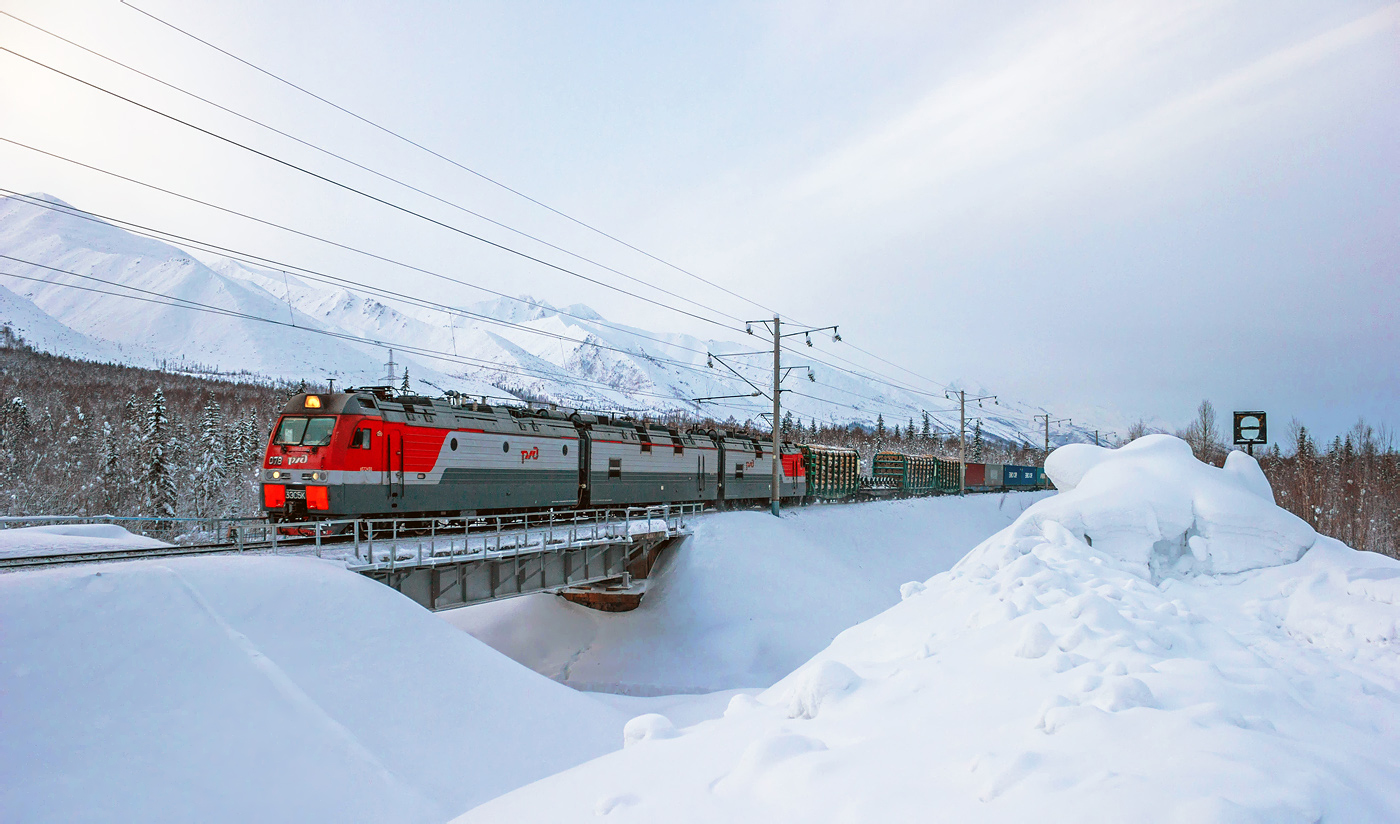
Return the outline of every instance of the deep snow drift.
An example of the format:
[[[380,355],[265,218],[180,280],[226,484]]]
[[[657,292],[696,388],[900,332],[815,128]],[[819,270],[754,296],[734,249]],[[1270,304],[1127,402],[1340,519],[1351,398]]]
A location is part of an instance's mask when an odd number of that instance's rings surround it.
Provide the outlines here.
[[[827,645],[839,632],[897,603],[900,583],[950,568],[971,546],[1013,521],[1025,508],[1049,493],[1013,493],[787,509],[780,520],[765,512],[729,512],[700,517],[693,536],[664,555],[640,608],[629,613],[601,613],[543,594],[439,613],[443,618],[539,672],[581,689],[637,695],[655,695],[770,686]]]
[[[513,788],[619,747],[624,716],[582,694],[538,676],[442,622],[389,588],[324,561],[280,557],[204,557],[100,565],[0,575],[0,815],[7,821],[375,821],[439,822]]]
[[[579,820],[605,814],[624,821],[815,821],[1394,822],[1400,817],[1400,563],[1323,538],[1277,506],[1252,460],[1240,455],[1224,470],[1200,465],[1178,439],[1154,435],[1115,451],[1081,447],[1055,453],[1047,469],[1063,493],[1032,506],[1014,524],[982,543],[948,572],[903,587],[904,602],[845,632],[813,659],[757,697],[735,695],[723,718],[680,729],[662,715],[642,715],[627,724],[625,749],[496,799],[460,818],[461,822]]]

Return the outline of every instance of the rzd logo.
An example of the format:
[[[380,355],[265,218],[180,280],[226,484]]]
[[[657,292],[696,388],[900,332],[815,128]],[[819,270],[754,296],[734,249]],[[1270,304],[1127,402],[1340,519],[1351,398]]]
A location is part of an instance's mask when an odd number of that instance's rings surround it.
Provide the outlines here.
[[[308,456],[303,455],[299,456],[290,456],[288,460],[288,465],[305,464],[308,462]]]
[[[529,460],[538,460],[539,456],[539,451],[538,446],[527,450],[525,449],[520,450],[521,460],[522,464]]]

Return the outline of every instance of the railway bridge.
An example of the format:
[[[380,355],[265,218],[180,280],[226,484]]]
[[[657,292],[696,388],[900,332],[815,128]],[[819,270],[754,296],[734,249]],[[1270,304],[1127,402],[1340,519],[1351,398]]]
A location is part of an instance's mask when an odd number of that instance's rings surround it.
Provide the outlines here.
[[[15,554],[0,558],[0,569],[216,553],[307,555],[340,561],[349,569],[391,587],[430,610],[442,610],[537,592],[553,592],[595,609],[618,611],[636,608],[646,590],[646,581],[660,553],[691,533],[702,504],[672,504],[646,507],[551,511],[456,519],[426,518],[353,519],[272,524],[263,519],[189,520],[109,517],[33,517],[0,519],[2,527],[42,524],[114,524],[177,539],[175,543],[156,546]]]

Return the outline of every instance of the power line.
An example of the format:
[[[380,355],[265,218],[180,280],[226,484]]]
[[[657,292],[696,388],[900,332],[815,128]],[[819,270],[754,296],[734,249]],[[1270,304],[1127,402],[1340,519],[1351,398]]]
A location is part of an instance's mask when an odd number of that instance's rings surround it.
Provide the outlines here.
[[[490,246],[563,273],[688,317],[728,329],[726,324],[667,304],[591,277],[429,216],[263,151],[130,98],[92,82],[75,76],[1,45],[0,50],[55,73],[216,139],[372,201]]]
[[[443,222],[403,206],[396,204],[300,166],[283,159],[244,144],[119,94],[94,83],[90,82],[4,47],[0,47],[11,54],[82,84],[115,97],[131,104],[248,151],[374,201],[422,219],[434,224],[511,253],[590,282],[663,308],[669,309],[693,318],[728,328],[724,324],[637,294],[628,290],[605,283],[549,262]],[[369,168],[282,131],[267,125],[192,93],[98,53],[94,51],[6,13],[9,16],[72,45],[148,78],[249,121],[336,158],[454,207],[480,218],[484,219],[555,249],[633,280],[639,280],[631,276],[554,245],[528,234],[490,219],[398,180]],[[882,383],[903,391],[931,396],[935,393],[924,392],[891,380],[879,381],[867,374],[851,371],[814,357],[808,356],[810,360],[866,380]],[[931,383],[938,383],[855,345],[857,350]],[[661,289],[665,293],[724,316],[733,317],[722,311],[688,299],[667,290]],[[853,361],[830,352],[831,357],[856,365]]]
[[[615,291],[694,318],[728,328],[723,324],[589,277],[434,219],[415,211],[375,196],[151,107],[4,47],[0,47],[5,51],[68,78],[243,149],[383,204],[490,245]],[[577,258],[637,282],[643,281],[498,222],[392,177],[383,174],[202,97],[80,45],[5,12],[0,12],[47,34],[129,70],[298,142],[405,187]],[[850,371],[809,355],[810,360],[867,380],[888,385],[903,391],[930,396],[936,395],[894,381],[890,376],[871,371],[888,380],[880,381],[867,374]],[[853,344],[857,350],[935,385],[943,385]],[[654,287],[665,293],[726,317],[734,316],[666,290]],[[827,353],[832,357],[852,365],[858,364],[835,353]]]
[[[782,348],[791,354],[804,357],[814,362],[835,370],[846,373],[870,382],[881,384],[913,394],[942,398],[943,396],[935,393],[927,392],[887,380],[880,380],[868,374],[853,371],[822,360],[806,353],[799,349],[794,349],[786,345]]]
[[[739,299],[770,312],[774,310],[708,279],[650,253],[596,227],[572,216],[409,138],[286,79],[163,19],[125,0],[121,0],[123,5],[250,68],[321,102],[345,114],[439,159],[478,178],[526,200],[550,212],[679,272]]]
[[[6,11],[0,10],[3,15],[110,63],[146,78],[165,87],[194,99],[316,151],[508,231],[662,293],[693,305],[737,321],[737,317],[577,253],[420,188],[280,129],[134,67],[60,35]]]

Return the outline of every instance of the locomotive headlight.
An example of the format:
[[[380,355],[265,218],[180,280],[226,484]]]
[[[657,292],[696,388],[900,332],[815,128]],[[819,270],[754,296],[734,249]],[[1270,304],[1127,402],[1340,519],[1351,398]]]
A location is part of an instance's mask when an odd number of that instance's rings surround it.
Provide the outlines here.
[[[271,471],[271,478],[275,480],[276,479],[280,479],[282,476],[280,471]]]

